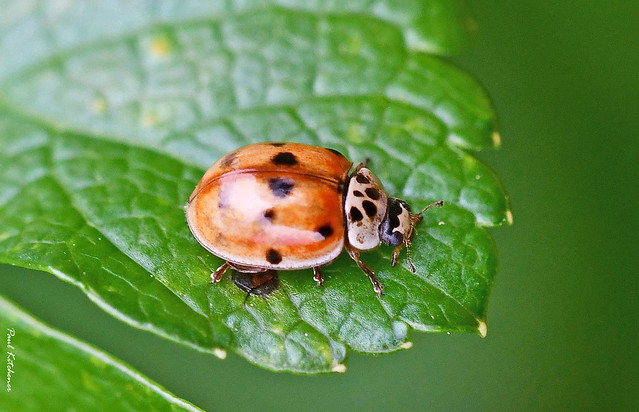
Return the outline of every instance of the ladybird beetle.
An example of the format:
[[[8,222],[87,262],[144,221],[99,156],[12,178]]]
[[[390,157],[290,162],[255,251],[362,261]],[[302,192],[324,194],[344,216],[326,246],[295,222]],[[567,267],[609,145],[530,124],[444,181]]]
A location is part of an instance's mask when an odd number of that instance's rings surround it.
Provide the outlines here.
[[[345,247],[350,256],[369,278],[376,293],[381,296],[384,290],[371,268],[360,259],[360,252],[374,249],[383,243],[394,247],[391,264],[395,267],[401,248],[406,246],[408,265],[414,273],[415,268],[410,259],[409,248],[422,214],[430,206],[441,206],[443,202],[435,202],[416,214],[411,213],[409,205],[400,199],[388,197],[377,177],[362,162],[349,174],[353,164],[336,150],[297,143],[259,143],[240,148],[222,157],[208,169],[190,196],[186,208],[186,217],[191,231],[199,243],[207,250],[226,261],[211,275],[212,283],[218,282],[229,267],[244,273],[256,273],[271,270],[295,270],[312,268],[315,280],[321,287],[323,279],[320,267],[333,261]]]

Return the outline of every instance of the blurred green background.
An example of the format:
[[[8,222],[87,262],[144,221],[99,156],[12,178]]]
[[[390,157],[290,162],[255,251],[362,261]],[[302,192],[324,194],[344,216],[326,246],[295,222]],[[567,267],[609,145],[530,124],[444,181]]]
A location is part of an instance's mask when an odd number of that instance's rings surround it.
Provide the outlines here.
[[[515,226],[490,230],[498,244],[501,266],[489,306],[488,337],[415,333],[412,350],[376,358],[352,353],[345,375],[308,377],[266,372],[231,354],[224,362],[131,328],[107,315],[75,288],[48,274],[1,266],[0,289],[42,320],[100,347],[122,359],[179,396],[207,410],[312,410],[319,409],[342,410],[638,410],[639,406],[639,131],[639,5],[636,1],[518,2],[475,0],[470,5],[476,28],[470,48],[452,60],[481,80],[494,100],[500,120],[504,149],[478,156],[497,171],[512,198]]]

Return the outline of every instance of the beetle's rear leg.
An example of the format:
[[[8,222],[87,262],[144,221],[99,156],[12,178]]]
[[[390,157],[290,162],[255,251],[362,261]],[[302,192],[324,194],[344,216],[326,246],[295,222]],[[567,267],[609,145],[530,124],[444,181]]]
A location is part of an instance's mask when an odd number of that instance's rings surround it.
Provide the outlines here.
[[[318,286],[323,286],[323,277],[320,267],[312,267],[314,275],[313,279],[316,281]]]
[[[350,256],[365,273],[369,278],[373,286],[374,291],[380,296],[384,295],[383,294],[383,287],[376,277],[372,269],[368,265],[361,261],[359,255],[359,251],[351,248],[347,248],[348,252]]]
[[[224,274],[230,267],[231,266],[229,262],[225,262],[212,273],[211,274],[211,282],[209,282],[213,284],[219,282]]]

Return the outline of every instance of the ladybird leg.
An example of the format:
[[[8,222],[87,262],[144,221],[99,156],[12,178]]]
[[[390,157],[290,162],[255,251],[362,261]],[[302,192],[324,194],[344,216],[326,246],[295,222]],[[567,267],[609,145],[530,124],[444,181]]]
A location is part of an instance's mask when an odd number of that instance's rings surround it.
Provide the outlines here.
[[[211,273],[211,283],[213,284],[219,282],[224,274],[229,268],[230,266],[230,262],[226,262],[223,264],[214,271],[216,272]]]
[[[348,252],[350,256],[357,264],[361,270],[365,272],[365,273],[369,278],[373,286],[374,291],[380,296],[384,295],[383,294],[383,287],[376,277],[372,269],[368,265],[361,261],[359,256],[359,252],[351,248],[347,248]]]
[[[398,261],[400,252],[403,245],[399,245],[393,249],[392,255],[392,259],[391,263],[392,267],[395,267]]]
[[[312,267],[314,275],[313,279],[316,281],[318,286],[323,286],[323,277],[320,267]]]
[[[416,273],[416,268],[411,259],[410,258],[410,241],[406,240],[405,242],[406,250],[406,260],[409,265],[410,268],[413,273]]]
[[[416,273],[416,268],[412,262],[410,258],[410,241],[405,241],[404,244],[401,244],[393,249],[392,258],[391,263],[392,267],[395,267],[398,261],[401,249],[405,246],[406,248],[406,260],[409,265],[410,269],[413,273]]]

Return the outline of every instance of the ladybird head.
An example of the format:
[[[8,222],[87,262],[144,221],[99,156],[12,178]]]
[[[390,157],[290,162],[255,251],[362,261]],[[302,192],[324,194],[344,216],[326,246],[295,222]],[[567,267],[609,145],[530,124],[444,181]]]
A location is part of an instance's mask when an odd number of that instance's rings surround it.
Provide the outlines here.
[[[411,214],[410,207],[405,201],[395,198],[389,198],[386,217],[380,227],[381,240],[386,244],[390,246],[396,247],[405,243],[405,241],[410,241],[414,231],[414,227],[421,219],[421,215]]]
[[[422,219],[422,215],[429,207],[439,207],[443,205],[443,201],[438,201],[427,206],[418,213],[415,214],[411,212],[410,207],[405,201],[395,198],[388,198],[387,214],[380,227],[380,236],[383,243],[395,247],[392,258],[392,266],[396,265],[400,250],[404,246],[406,246],[407,260],[412,271],[416,270],[410,259],[410,245],[415,234],[415,227]]]

